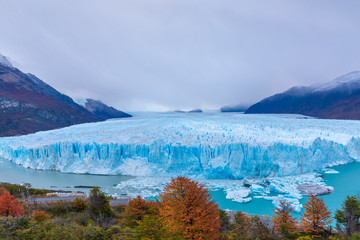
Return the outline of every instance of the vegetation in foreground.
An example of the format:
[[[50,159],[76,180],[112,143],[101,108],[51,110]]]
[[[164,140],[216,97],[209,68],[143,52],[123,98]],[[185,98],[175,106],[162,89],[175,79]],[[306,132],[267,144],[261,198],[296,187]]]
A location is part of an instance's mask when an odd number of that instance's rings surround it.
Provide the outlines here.
[[[348,239],[352,240],[360,239],[360,200],[354,196],[348,196],[344,202],[341,209],[335,212],[336,229],[331,229],[330,225],[333,219],[323,200],[311,195],[305,206],[305,212],[299,221],[291,215],[293,210],[289,203],[281,202],[275,210],[272,218],[255,216],[251,217],[243,212],[230,213],[220,210],[202,184],[183,177],[174,178],[160,195],[159,202],[147,201],[139,197],[132,199],[127,206],[111,207],[108,197],[96,187],[92,190],[88,199],[77,198],[72,202],[57,202],[45,205],[27,205],[16,198],[25,199],[21,193],[28,193],[31,186],[7,185],[0,188],[0,239],[176,239],[227,239],[240,240],[295,239],[303,240],[316,239]],[[43,190],[30,190],[39,194],[44,194]]]

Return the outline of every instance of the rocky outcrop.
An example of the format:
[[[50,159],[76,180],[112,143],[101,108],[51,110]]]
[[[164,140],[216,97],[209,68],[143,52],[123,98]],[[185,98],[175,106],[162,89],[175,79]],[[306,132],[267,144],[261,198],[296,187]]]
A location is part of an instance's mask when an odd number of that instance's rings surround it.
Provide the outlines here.
[[[313,195],[317,196],[318,195],[322,195],[329,194],[334,191],[334,188],[333,188],[329,186],[323,186],[315,184],[301,184],[297,186],[297,189],[304,195]]]

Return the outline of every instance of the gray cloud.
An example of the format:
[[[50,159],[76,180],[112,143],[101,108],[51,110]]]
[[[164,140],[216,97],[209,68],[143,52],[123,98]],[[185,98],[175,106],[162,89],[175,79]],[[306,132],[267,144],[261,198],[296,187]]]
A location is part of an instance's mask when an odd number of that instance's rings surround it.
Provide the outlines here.
[[[91,97],[125,110],[163,110],[201,107],[206,108],[239,103],[251,103],[295,85],[307,85],[331,80],[341,74],[360,69],[360,28],[359,1],[301,0],[250,0],[246,1],[184,0],[97,0],[75,0],[71,1],[55,0],[0,0],[0,52],[14,60],[22,70],[33,73],[59,90],[73,97]]]

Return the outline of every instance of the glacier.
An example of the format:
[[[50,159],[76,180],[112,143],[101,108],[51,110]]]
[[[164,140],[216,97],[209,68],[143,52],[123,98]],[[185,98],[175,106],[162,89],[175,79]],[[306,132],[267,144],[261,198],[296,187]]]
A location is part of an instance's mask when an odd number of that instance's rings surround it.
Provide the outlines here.
[[[21,136],[0,138],[0,159],[7,159],[26,168],[61,171],[61,172],[136,176],[133,179],[119,183],[116,187],[129,196],[156,197],[174,176],[187,176],[198,180],[210,190],[223,190],[227,199],[243,203],[249,202],[254,198],[261,198],[272,201],[276,207],[280,201],[288,201],[298,213],[302,207],[299,201],[304,195],[297,187],[301,184],[317,185],[332,191],[331,187],[326,185],[317,171],[323,170],[323,174],[333,174],[338,172],[329,168],[336,165],[360,161],[360,122],[348,120],[330,120],[316,119],[300,115],[246,115],[238,113],[227,113],[209,112],[205,113],[133,113],[134,117],[130,119],[116,119],[103,122],[82,124],[60,129]]]
[[[24,167],[35,169],[52,170],[73,173],[108,174],[118,174],[134,176],[185,176],[209,179],[233,179],[278,177],[295,175],[313,172],[332,166],[359,161],[360,157],[360,122],[347,120],[330,120],[314,119],[299,115],[247,115],[236,113],[214,113],[193,114],[179,113],[149,113],[135,114],[133,119],[121,119],[77,125],[65,128],[21,136],[0,138],[0,156]]]

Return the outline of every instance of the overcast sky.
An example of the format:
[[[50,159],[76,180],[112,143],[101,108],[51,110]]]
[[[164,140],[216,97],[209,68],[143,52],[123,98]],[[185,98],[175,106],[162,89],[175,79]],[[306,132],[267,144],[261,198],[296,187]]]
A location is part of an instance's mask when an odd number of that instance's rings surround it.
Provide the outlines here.
[[[250,104],[295,85],[306,85],[329,81],[340,75],[360,69],[360,1],[356,0],[261,0],[235,1],[191,0],[50,0],[0,0],[0,53],[11,58],[17,67],[26,72],[31,72],[60,91],[74,98],[95,98],[126,111],[149,110],[167,110],[201,108],[216,108],[224,105],[239,104]]]

